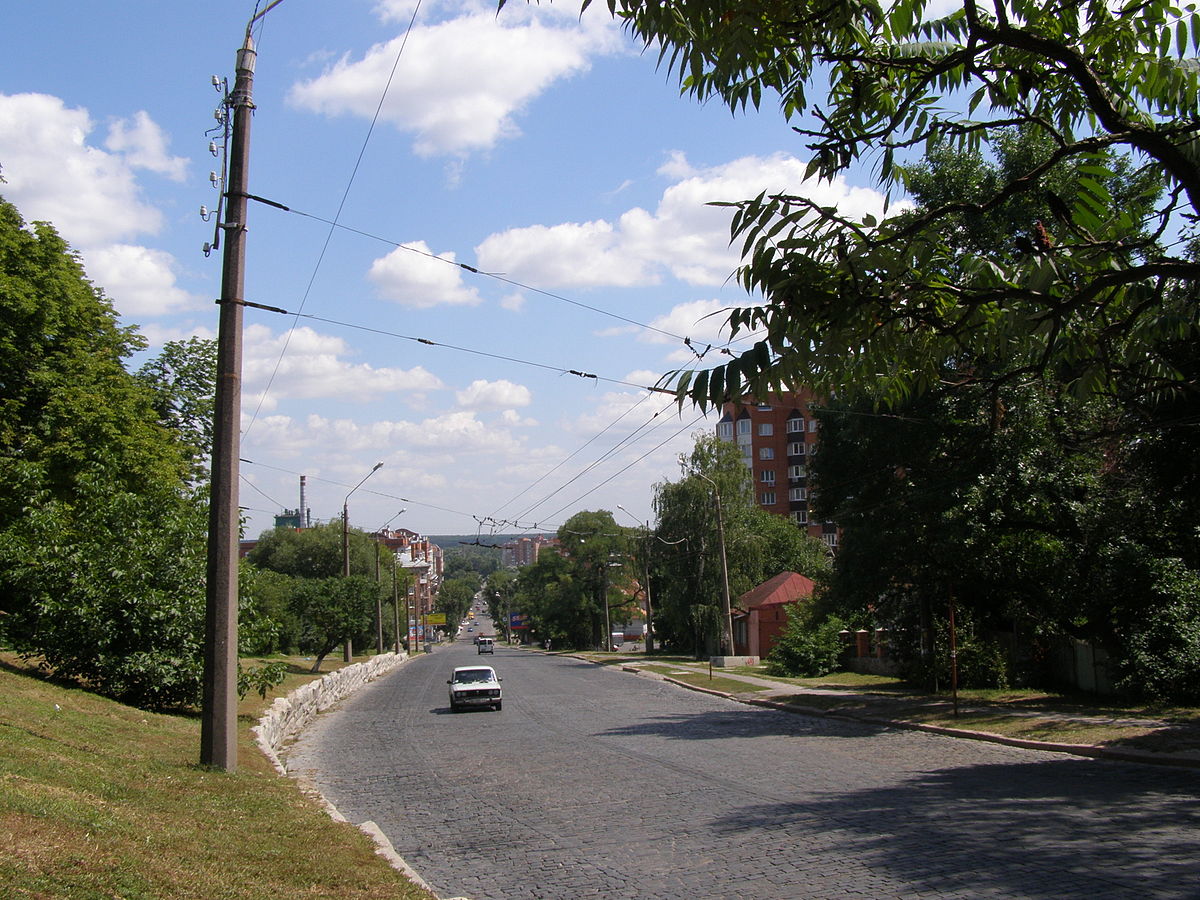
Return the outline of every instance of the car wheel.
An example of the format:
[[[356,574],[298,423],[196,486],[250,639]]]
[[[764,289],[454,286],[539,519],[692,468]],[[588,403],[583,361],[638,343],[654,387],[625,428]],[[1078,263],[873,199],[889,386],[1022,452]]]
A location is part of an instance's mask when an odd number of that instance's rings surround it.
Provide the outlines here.
[[[502,707],[502,701],[494,703],[494,708],[496,711],[500,711]]]

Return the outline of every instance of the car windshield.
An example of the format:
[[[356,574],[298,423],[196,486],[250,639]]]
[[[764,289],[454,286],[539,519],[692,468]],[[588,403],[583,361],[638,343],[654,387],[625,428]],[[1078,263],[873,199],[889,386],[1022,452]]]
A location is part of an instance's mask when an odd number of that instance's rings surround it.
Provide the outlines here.
[[[488,669],[469,669],[460,671],[455,674],[455,681],[459,683],[472,683],[487,682],[492,680],[492,671]]]

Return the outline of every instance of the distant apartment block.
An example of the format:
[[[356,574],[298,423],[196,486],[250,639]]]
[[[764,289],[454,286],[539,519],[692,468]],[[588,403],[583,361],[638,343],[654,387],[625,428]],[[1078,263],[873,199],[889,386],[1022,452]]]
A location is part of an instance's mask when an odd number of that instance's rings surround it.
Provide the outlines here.
[[[808,390],[779,394],[757,402],[725,403],[715,431],[719,438],[736,444],[752,476],[755,501],[760,507],[791,520],[836,550],[838,535],[835,523],[814,520],[810,513],[814,496],[809,477],[809,467],[818,447],[818,423],[810,408],[819,399]]]
[[[506,567],[520,567],[532,565],[537,562],[539,553],[543,548],[558,545],[558,539],[539,535],[522,537],[503,545],[501,564]]]

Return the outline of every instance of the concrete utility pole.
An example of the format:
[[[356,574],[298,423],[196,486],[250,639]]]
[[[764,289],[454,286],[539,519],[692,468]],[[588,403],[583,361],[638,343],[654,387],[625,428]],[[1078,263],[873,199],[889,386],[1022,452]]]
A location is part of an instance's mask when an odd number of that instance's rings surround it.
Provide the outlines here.
[[[253,79],[256,56],[248,25],[243,47],[237,53],[235,87],[225,103],[233,112],[224,222],[220,226],[226,230],[220,305],[206,577],[205,639],[200,764],[232,772],[237,766],[237,742],[238,546],[240,525],[238,483],[239,470],[243,305],[249,149]]]

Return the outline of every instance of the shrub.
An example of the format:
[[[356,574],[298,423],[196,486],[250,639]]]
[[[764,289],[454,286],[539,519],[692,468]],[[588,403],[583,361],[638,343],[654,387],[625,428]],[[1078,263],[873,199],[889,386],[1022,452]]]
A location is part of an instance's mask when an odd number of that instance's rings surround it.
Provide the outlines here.
[[[1200,575],[1176,558],[1151,562],[1149,591],[1152,599],[1119,636],[1122,645],[1117,657],[1117,688],[1132,695],[1159,701],[1194,702],[1200,698]]]
[[[810,605],[793,604],[787,608],[787,625],[767,658],[767,670],[773,674],[789,676],[816,677],[837,670],[842,647],[840,632],[845,626],[841,619],[832,616],[821,621],[817,621]]]

